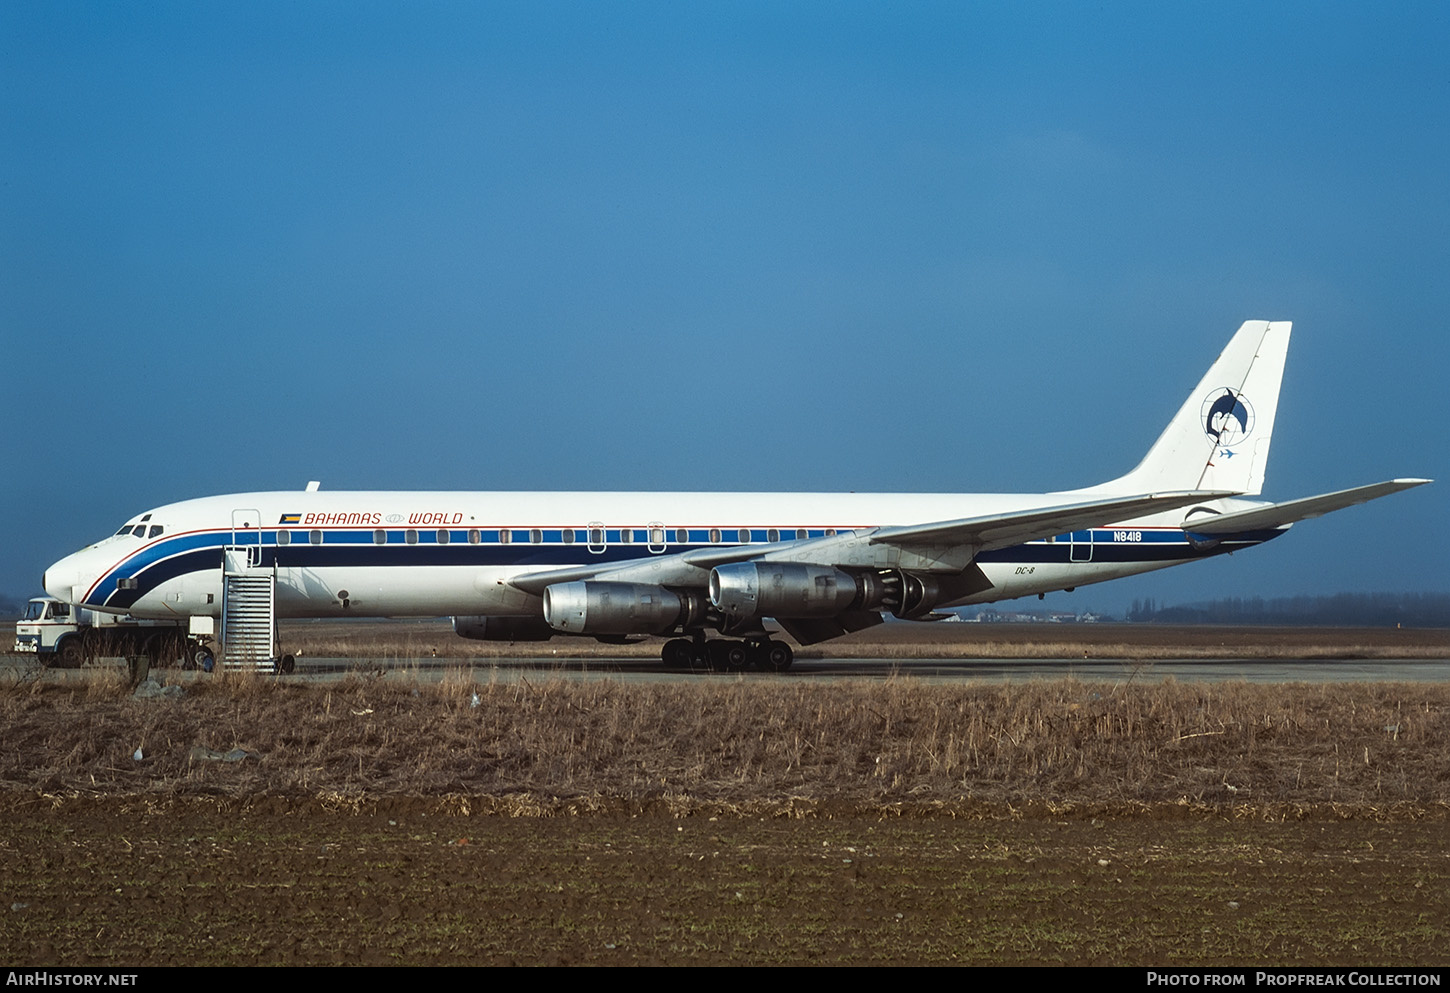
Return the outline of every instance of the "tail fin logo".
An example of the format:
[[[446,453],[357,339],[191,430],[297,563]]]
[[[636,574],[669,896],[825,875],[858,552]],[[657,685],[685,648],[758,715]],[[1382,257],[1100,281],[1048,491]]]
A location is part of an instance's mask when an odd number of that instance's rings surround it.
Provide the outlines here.
[[[1205,433],[1217,446],[1226,447],[1240,443],[1252,432],[1254,424],[1253,408],[1242,394],[1226,387],[1210,394],[1203,402],[1202,419]]]

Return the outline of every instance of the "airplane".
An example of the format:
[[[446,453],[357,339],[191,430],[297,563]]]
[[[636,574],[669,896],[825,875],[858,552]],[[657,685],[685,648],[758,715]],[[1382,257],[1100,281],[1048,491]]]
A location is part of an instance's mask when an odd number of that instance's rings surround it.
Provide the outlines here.
[[[222,617],[226,574],[270,576],[276,617],[452,616],[458,635],[489,640],[539,640],[566,634],[619,642],[645,635],[669,636],[660,656],[667,666],[780,671],[790,667],[795,651],[764,626],[768,619],[799,645],[815,644],[881,623],[886,613],[907,620],[941,619],[950,608],[1065,590],[1224,554],[1275,539],[1294,523],[1430,482],[1406,477],[1276,504],[1253,500],[1262,490],[1292,323],[1255,320],[1244,323],[1138,465],[1124,476],[1087,488],[1041,494],[909,494],[565,492],[324,492],[313,482],[303,491],[245,493],[186,500],[139,513],[111,536],[55,563],[44,574],[44,588],[56,598],[93,610],[150,618]]]

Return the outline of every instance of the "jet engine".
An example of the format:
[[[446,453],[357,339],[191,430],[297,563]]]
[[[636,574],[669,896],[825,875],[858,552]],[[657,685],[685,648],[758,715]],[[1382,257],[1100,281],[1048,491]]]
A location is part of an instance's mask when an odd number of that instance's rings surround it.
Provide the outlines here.
[[[888,611],[905,620],[925,615],[945,598],[939,578],[891,569],[851,574],[831,566],[756,561],[721,565],[712,570],[709,583],[710,602],[718,611],[739,618],[800,618],[835,617],[849,610]]]
[[[900,577],[900,605],[891,608],[894,615],[902,619],[910,619],[917,618],[929,613],[943,599],[940,581],[935,576],[901,572],[897,571],[896,575]]]
[[[543,592],[543,610],[546,621],[555,630],[570,634],[606,635],[660,633],[671,631],[688,614],[698,613],[698,607],[689,601],[697,599],[655,585],[615,582],[582,581],[551,585]]]
[[[712,570],[709,582],[710,603],[723,613],[742,618],[771,617],[801,618],[837,616],[859,600],[862,592],[855,577],[834,567],[792,563],[760,562],[742,562],[718,566]]]

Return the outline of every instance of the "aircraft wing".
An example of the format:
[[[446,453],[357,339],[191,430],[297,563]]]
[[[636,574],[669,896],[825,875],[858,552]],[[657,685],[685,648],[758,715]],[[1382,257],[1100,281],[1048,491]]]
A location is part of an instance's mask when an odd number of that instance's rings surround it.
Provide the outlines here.
[[[1078,502],[1040,509],[919,525],[882,527],[870,536],[870,543],[957,545],[973,545],[978,551],[1002,548],[1075,530],[1149,515],[1236,494],[1222,491],[1177,491]]]
[[[540,596],[549,585],[586,580],[651,581],[664,585],[688,585],[687,578],[693,573],[703,586],[709,570],[717,565],[760,557],[771,551],[807,544],[807,540],[790,540],[764,546],[756,544],[694,550],[688,552],[656,556],[646,560],[581,566],[521,574],[508,580],[509,585],[527,593]]]
[[[705,585],[709,570],[717,565],[760,558],[815,562],[823,565],[846,564],[837,556],[850,543],[969,546],[973,552],[1009,546],[1074,530],[1183,507],[1232,494],[1216,491],[1179,491],[1173,492],[1089,500],[1040,509],[918,525],[880,527],[874,531],[828,537],[695,550],[638,561],[581,566],[521,574],[508,580],[512,587],[537,596],[553,584],[589,580],[648,582],[664,585]],[[965,555],[957,570],[971,558]]]
[[[1198,534],[1218,534],[1239,533],[1285,526],[1301,520],[1315,518],[1336,510],[1363,503],[1390,494],[1432,482],[1428,479],[1407,478],[1396,479],[1335,492],[1213,516],[1197,517],[1183,523],[1184,530]]]

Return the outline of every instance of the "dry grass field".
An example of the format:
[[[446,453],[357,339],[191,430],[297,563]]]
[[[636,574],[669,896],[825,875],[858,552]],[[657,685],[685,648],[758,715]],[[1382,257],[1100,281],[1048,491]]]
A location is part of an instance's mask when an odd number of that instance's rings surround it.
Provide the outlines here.
[[[1444,964],[1450,941],[1450,685],[1089,684],[1072,681],[928,686],[911,681],[827,682],[748,676],[637,684],[551,680],[480,683],[465,669],[432,684],[364,675],[319,685],[233,673],[183,683],[177,697],[137,699],[114,666],[65,682],[36,673],[0,687],[0,957],[13,964],[991,963],[996,964]]]

